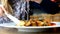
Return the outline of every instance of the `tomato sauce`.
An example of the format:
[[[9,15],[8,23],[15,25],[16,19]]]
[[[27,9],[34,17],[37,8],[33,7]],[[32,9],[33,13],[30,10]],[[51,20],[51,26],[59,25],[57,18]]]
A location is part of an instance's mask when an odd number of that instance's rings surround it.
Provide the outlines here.
[[[51,23],[51,26],[55,26],[56,24],[55,23]]]

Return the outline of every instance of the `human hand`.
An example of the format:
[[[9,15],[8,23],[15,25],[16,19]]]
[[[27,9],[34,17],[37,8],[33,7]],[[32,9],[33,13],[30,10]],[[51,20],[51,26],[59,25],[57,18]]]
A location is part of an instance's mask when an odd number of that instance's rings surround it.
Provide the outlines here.
[[[29,0],[40,4],[43,0]]]
[[[3,16],[4,14],[2,7],[0,5],[0,16]]]
[[[31,0],[26,0],[28,2]]]
[[[6,9],[5,9],[3,5],[0,5],[0,16],[4,16],[3,15],[8,13]]]

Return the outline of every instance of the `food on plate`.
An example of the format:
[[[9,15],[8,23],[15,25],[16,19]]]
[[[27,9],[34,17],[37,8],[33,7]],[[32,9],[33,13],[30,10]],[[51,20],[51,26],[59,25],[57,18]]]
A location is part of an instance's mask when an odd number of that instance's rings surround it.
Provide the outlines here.
[[[57,25],[55,23],[51,23],[51,26]]]
[[[29,20],[27,23],[26,21],[24,25],[26,26],[30,26],[31,24]]]
[[[31,22],[31,26],[37,26],[37,23],[33,21]]]
[[[18,23],[17,26],[52,26],[51,21],[50,23],[49,19],[37,20],[39,19],[31,19],[27,21],[25,20],[26,21],[21,21],[21,23]]]
[[[40,26],[42,26],[43,22],[39,21],[37,21],[37,25]]]
[[[20,21],[20,22],[15,25],[17,26],[24,26],[25,22],[24,21]]]

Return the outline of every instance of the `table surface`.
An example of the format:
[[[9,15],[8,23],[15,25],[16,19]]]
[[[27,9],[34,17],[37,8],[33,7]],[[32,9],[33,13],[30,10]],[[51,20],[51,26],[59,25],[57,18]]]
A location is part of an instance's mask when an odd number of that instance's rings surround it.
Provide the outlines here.
[[[54,29],[49,29],[48,31],[44,32],[34,32],[36,33],[32,32],[18,32],[17,29],[6,28],[0,27],[0,34],[48,34],[46,33],[51,34],[58,34],[56,33],[60,34],[59,31],[60,33],[59,28],[57,28],[53,30]],[[57,29],[59,30],[56,30]],[[55,30],[57,31],[54,31]]]

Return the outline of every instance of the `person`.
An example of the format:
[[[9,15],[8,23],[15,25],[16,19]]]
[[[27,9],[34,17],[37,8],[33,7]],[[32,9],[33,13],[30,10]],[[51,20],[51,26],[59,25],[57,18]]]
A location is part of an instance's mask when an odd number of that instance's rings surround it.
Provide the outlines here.
[[[28,3],[25,3],[31,1],[29,0],[24,0],[26,1],[18,0],[1,0],[0,2],[4,7],[7,12],[8,13],[21,20],[24,20],[24,18],[27,19],[27,18],[26,9],[25,11],[26,5]],[[0,23],[7,23],[12,21],[4,14],[4,9],[3,11],[2,7],[0,7]],[[31,13],[30,10],[29,12]],[[30,0],[32,1],[34,0]],[[28,6],[27,8],[29,8]],[[21,9],[22,9],[22,10],[21,11]]]
[[[27,14],[25,13],[27,13],[25,9],[26,7],[27,2],[31,1],[29,0],[1,0],[0,2],[1,4],[0,5],[3,5],[4,8],[7,12],[8,13],[12,15],[18,19],[21,20],[27,19]],[[3,11],[2,7],[0,7],[0,23],[7,23],[12,21],[4,14],[4,9]],[[28,6],[28,8],[29,8],[29,7]]]
[[[21,18],[24,20],[25,17],[26,17],[27,14],[26,14],[26,10],[25,9],[26,8],[26,2],[25,1],[22,2],[21,0],[1,0],[2,4],[4,5],[4,7],[8,12],[9,13],[13,15],[17,18],[21,20]],[[25,0],[30,3],[30,10],[31,8],[37,8],[37,9],[40,9],[47,13],[54,14],[58,12],[57,10],[59,9],[57,8],[57,4],[52,2],[50,0],[42,0],[42,3],[41,0]],[[1,22],[6,22],[10,20],[5,15],[4,16],[2,16],[3,15],[3,12],[0,6],[0,14],[2,14],[0,16],[1,19],[0,20]],[[29,11],[29,14],[31,14],[32,13],[32,11]],[[24,10],[24,12],[20,10],[23,9]],[[22,7],[24,7],[22,8]],[[23,5],[23,6],[22,6]],[[28,7],[29,8],[29,7]],[[24,8],[24,9],[23,9]],[[22,14],[23,13],[23,14]],[[22,15],[23,15],[23,16]],[[22,17],[21,16],[22,16]],[[6,17],[6,18],[5,17]]]
[[[7,17],[4,13],[4,11],[2,7],[0,6],[0,23],[8,23],[12,21],[8,18]],[[0,5],[3,5],[3,6],[7,12],[7,13],[12,14],[12,10],[10,5],[8,4],[7,0],[0,0]]]
[[[12,15],[18,19],[23,20],[25,20],[23,19],[27,16],[25,16],[27,11],[25,10],[27,1],[21,0],[1,0],[0,3],[1,1],[1,5],[3,5],[4,8],[7,12],[8,13]],[[2,7],[0,6],[0,23],[8,23],[12,21],[4,14],[4,11]]]

